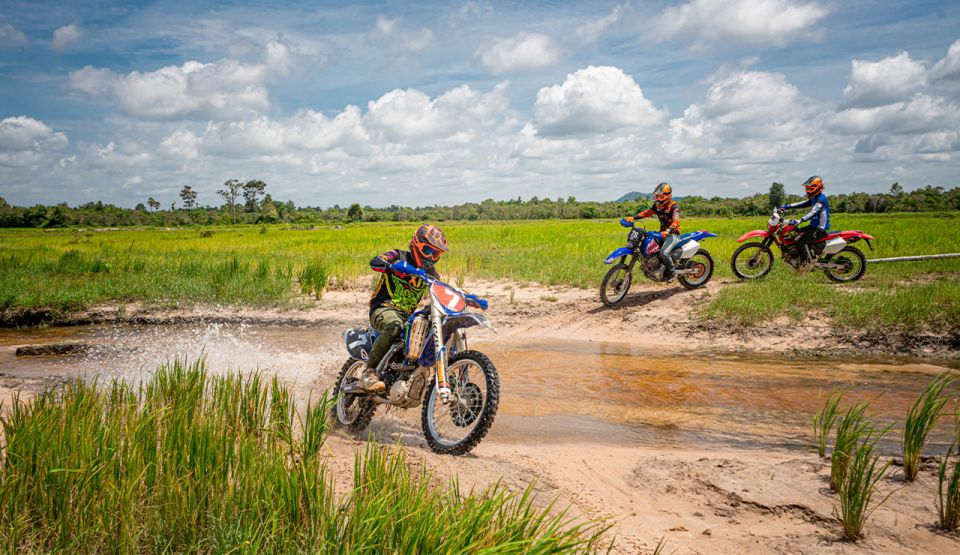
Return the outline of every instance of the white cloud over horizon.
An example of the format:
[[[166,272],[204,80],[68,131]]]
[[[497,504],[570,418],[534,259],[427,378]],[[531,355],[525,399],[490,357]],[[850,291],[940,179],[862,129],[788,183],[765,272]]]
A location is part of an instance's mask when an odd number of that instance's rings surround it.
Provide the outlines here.
[[[151,195],[168,204],[182,185],[191,184],[206,202],[216,202],[215,189],[228,178],[264,178],[275,198],[316,206],[356,201],[377,206],[539,196],[608,199],[667,180],[682,188],[684,195],[742,195],[813,174],[823,174],[834,191],[868,190],[891,183],[956,185],[960,161],[960,41],[954,32],[925,48],[873,39],[831,50],[838,39],[820,40],[846,7],[817,0],[680,0],[649,7],[633,3],[585,3],[527,7],[471,2],[436,14],[428,8],[354,4],[333,11],[318,6],[297,14],[238,6],[188,21],[180,14],[154,11],[111,28],[105,20],[77,18],[78,23],[27,24],[14,17],[0,23],[0,70],[11,77],[0,98],[0,180],[6,184],[3,196],[14,202],[105,200],[131,206]],[[52,29],[66,29],[58,49],[47,41]]]
[[[511,73],[537,71],[545,69],[558,63],[562,56],[561,47],[549,36],[539,33],[532,33],[522,32],[512,37],[504,38],[496,38],[476,51],[475,55],[481,65],[494,75],[499,75]]]
[[[656,17],[651,26],[653,37],[659,40],[685,37],[691,39],[694,47],[701,48],[724,41],[729,41],[753,44],[773,44],[782,46],[806,33],[816,23],[827,15],[828,9],[818,2],[798,2],[794,0],[690,0],[684,4],[667,7]]]

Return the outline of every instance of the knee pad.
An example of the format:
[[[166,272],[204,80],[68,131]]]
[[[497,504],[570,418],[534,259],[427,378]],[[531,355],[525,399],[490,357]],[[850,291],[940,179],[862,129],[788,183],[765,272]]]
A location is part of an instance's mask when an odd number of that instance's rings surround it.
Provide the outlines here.
[[[402,334],[403,324],[397,321],[393,321],[385,324],[381,335],[385,336],[394,340],[398,338]]]

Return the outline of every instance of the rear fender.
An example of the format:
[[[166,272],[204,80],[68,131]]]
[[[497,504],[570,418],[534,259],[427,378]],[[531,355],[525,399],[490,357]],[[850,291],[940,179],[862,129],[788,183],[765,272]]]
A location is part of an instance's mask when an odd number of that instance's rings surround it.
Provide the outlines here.
[[[701,230],[690,233],[689,238],[694,241],[699,241],[706,238],[717,237],[717,235],[712,233],[705,230]]]
[[[861,240],[865,241],[870,249],[873,250],[871,242],[874,238],[874,237],[859,230],[848,230],[839,232],[839,237],[843,239],[848,243],[854,243]]]
[[[612,252],[604,261],[605,264],[612,264],[622,257],[628,256],[633,253],[633,249],[626,247],[621,247]]]
[[[747,233],[738,238],[736,241],[740,243],[752,238],[762,238],[766,239],[770,236],[770,232],[766,230],[755,230]]]

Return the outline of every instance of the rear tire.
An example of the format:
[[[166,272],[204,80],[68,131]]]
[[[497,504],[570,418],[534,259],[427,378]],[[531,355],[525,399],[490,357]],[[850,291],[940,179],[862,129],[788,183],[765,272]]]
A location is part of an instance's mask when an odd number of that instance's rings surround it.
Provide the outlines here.
[[[848,245],[835,254],[830,256],[827,260],[834,262],[838,258],[843,258],[842,254],[846,253],[853,258],[851,270],[841,273],[834,269],[826,268],[824,272],[830,280],[840,283],[850,283],[858,280],[864,275],[867,266],[867,262],[863,253],[858,249]]]
[[[687,262],[687,267],[700,265],[704,266],[703,273],[696,277],[689,279],[694,274],[687,274],[679,276],[678,280],[681,285],[688,289],[696,289],[705,286],[711,279],[714,269],[714,260],[711,254],[705,249],[699,249]],[[697,257],[702,257],[703,261],[697,261]]]
[[[744,280],[759,279],[767,275],[771,270],[774,258],[773,253],[770,248],[765,245],[761,242],[752,242],[743,245],[736,249],[731,258],[731,268],[734,274],[739,278]],[[738,261],[741,256],[748,257],[743,262],[745,268],[738,268]]]
[[[345,379],[356,379],[355,374],[362,373],[366,366],[365,362],[350,358],[345,362],[335,382],[333,390],[333,398],[337,400],[331,410],[331,418],[336,426],[345,428],[352,434],[359,435],[365,430],[371,421],[376,411],[377,405],[368,395],[341,394],[341,390]]]
[[[600,297],[603,304],[609,307],[613,307],[624,299],[630,287],[632,279],[632,273],[628,265],[621,263],[615,265],[607,272],[602,281],[600,291]],[[612,285],[612,291],[608,290]]]
[[[498,409],[499,401],[499,377],[493,362],[485,355],[477,351],[470,350],[458,354],[450,358],[448,368],[455,369],[459,363],[465,362],[480,369],[483,375],[486,392],[479,415],[471,415],[472,419],[462,419],[465,413],[455,415],[461,418],[459,426],[465,427],[475,423],[475,427],[463,438],[454,442],[439,437],[437,421],[434,417],[434,409],[447,410],[454,410],[437,407],[440,402],[435,378],[431,380],[428,391],[423,403],[421,423],[425,438],[431,450],[439,454],[460,455],[468,453],[482,440],[492,425]],[[462,388],[466,392],[474,394],[480,389],[474,384],[469,383]]]

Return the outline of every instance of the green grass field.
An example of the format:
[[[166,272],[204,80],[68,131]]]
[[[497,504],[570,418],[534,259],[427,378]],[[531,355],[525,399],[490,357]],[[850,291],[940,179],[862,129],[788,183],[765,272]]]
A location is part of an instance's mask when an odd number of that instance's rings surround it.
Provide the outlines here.
[[[313,230],[297,230],[281,225],[262,229],[252,226],[211,228],[212,236],[198,228],[134,229],[101,232],[76,230],[0,230],[0,310],[46,309],[65,314],[101,303],[137,301],[168,304],[231,303],[253,306],[284,305],[304,300],[300,294],[327,285],[333,288],[369,273],[367,263],[372,256],[390,248],[405,246],[415,224],[351,224],[340,230],[327,225]],[[839,326],[919,326],[960,329],[960,260],[871,265],[864,279],[853,285],[833,285],[821,274],[796,275],[778,260],[771,275],[759,282],[727,285],[701,312],[703,317],[748,325],[781,315],[799,318],[810,311],[828,314]],[[626,232],[613,221],[563,221],[444,223],[452,248],[440,265],[441,272],[453,281],[474,277],[493,278],[595,288],[607,268],[601,259],[624,242]],[[866,251],[868,258],[960,251],[960,213],[930,214],[834,215],[834,229],[863,229],[876,237],[874,252]],[[703,242],[717,260],[716,278],[730,280],[729,258],[741,233],[766,226],[764,218],[688,218],[683,221],[683,230],[709,229],[720,236]]]

